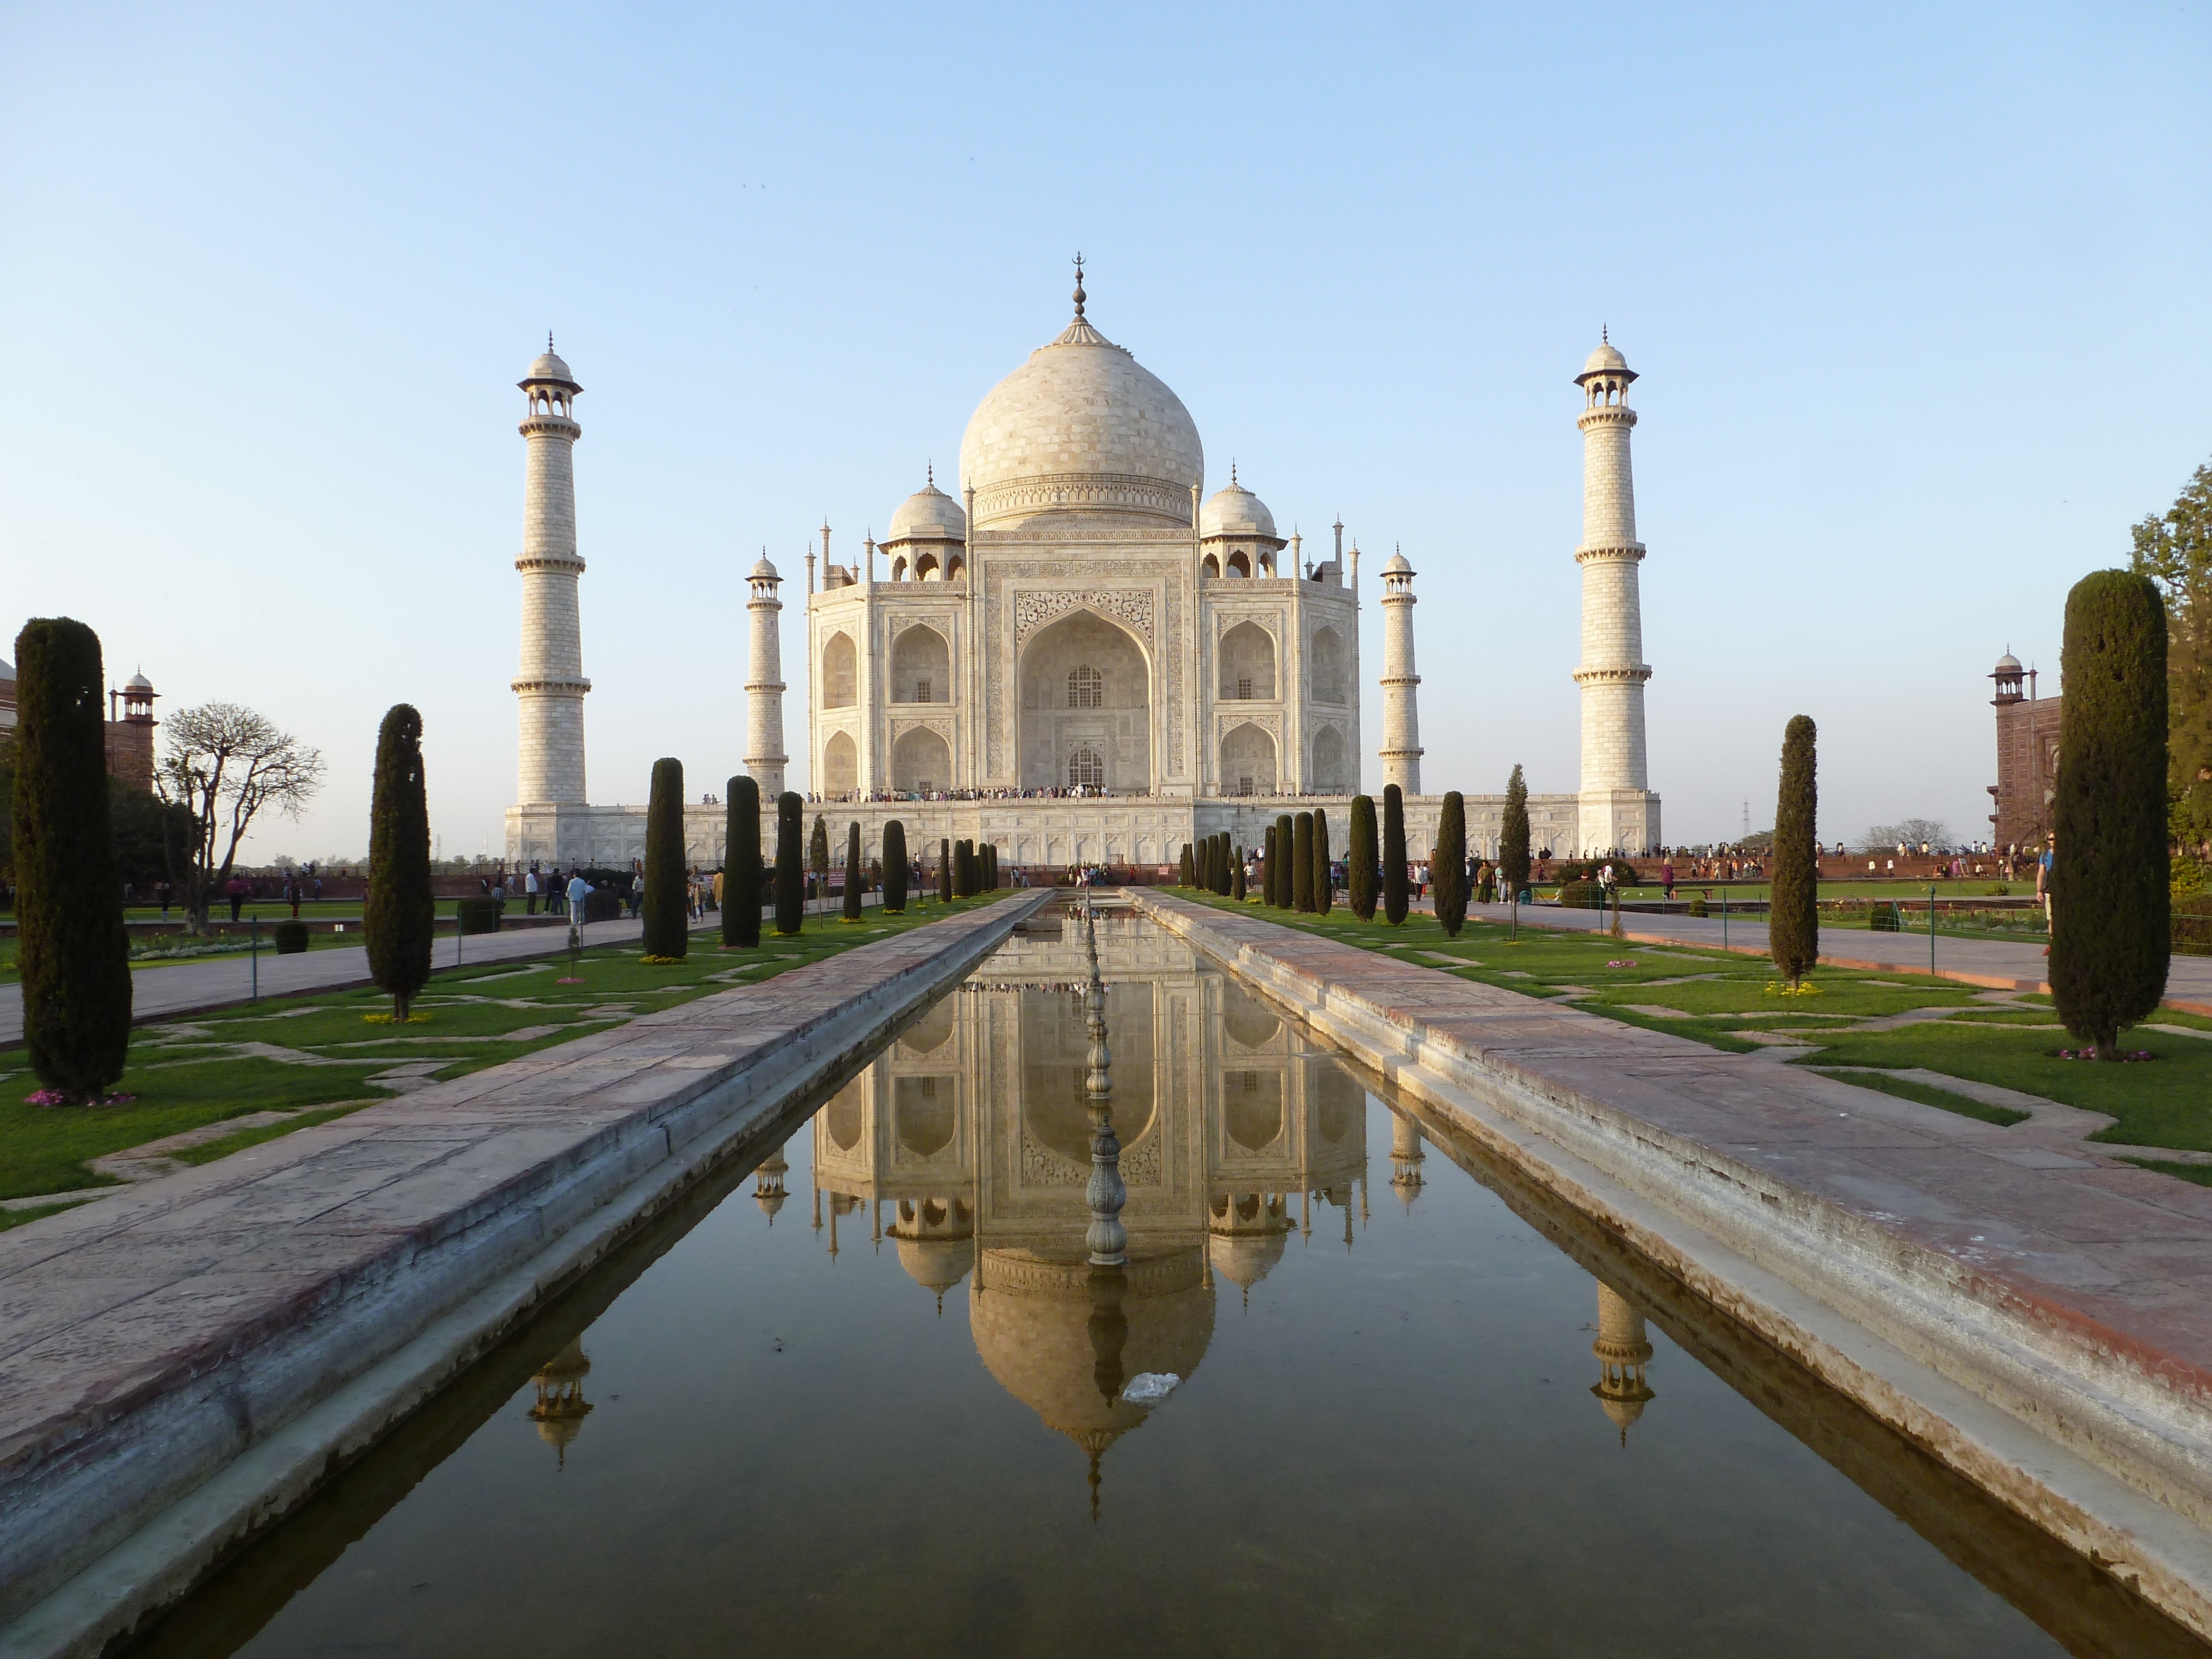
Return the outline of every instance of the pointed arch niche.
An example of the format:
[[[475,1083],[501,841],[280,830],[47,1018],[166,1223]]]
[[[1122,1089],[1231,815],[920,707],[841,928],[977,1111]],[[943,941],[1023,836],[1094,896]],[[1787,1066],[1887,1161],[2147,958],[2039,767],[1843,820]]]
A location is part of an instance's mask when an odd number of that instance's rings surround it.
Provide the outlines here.
[[[1078,753],[1084,754],[1083,775],[1094,775],[1087,757],[1097,756],[1103,788],[1118,793],[1149,790],[1152,786],[1150,663],[1138,640],[1122,627],[1088,610],[1077,610],[1031,635],[1022,651],[1019,766],[1023,787],[1066,787]]]

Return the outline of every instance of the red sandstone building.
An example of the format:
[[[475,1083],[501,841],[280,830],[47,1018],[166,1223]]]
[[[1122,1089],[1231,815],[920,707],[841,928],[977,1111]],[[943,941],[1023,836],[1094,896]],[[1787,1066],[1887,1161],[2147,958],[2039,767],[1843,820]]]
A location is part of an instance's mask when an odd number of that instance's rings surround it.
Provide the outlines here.
[[[111,719],[103,725],[106,772],[140,792],[151,793],[154,784],[155,727],[152,705],[158,695],[143,672],[137,672],[121,690],[110,690]],[[18,722],[17,688],[13,665],[0,659],[0,738],[11,738]]]
[[[2000,659],[1990,677],[1996,684],[1995,697],[1998,782],[1988,787],[1996,810],[1990,814],[1994,844],[2001,849],[2017,845],[2039,847],[2050,826],[2061,728],[2062,696],[2042,699],[2036,694],[2036,671],[2026,669],[2008,653]]]

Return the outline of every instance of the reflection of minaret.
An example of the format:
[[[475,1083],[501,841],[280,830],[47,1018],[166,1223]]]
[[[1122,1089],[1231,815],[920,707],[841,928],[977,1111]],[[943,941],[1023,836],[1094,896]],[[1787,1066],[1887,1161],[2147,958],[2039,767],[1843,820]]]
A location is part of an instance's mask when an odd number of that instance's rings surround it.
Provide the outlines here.
[[[1419,1130],[1410,1117],[1401,1113],[1392,1113],[1391,1185],[1408,1210],[1425,1182],[1419,1166],[1425,1160]]]
[[[1094,1358],[1093,1382],[1109,1412],[1118,1403],[1126,1379],[1121,1358],[1130,1329],[1123,1305],[1127,1286],[1124,1268],[1117,1266],[1092,1266],[1089,1271],[1087,1283],[1091,1309],[1086,1328]],[[1094,1523],[1098,1516],[1101,1457],[1111,1437],[1095,1434],[1086,1439],[1091,1512]]]
[[[1091,1119],[1092,1170],[1085,1191],[1092,1218],[1085,1237],[1091,1266],[1100,1267],[1125,1266],[1127,1234],[1120,1216],[1126,1202],[1126,1187],[1119,1169],[1121,1148],[1111,1119],[1110,1054],[1104,1017],[1105,998],[1097,955],[1095,922],[1087,894],[1084,914],[1089,981],[1084,999],[1088,1036],[1086,1099]]]
[[[789,1167],[784,1157],[784,1147],[781,1145],[757,1167],[755,1200],[772,1226],[775,1217],[786,1201],[785,1177]]]
[[[559,1467],[565,1468],[565,1448],[580,1434],[582,1419],[593,1407],[582,1395],[582,1382],[592,1368],[577,1337],[535,1372],[536,1401],[528,1413],[542,1438],[556,1449]]]
[[[1601,1381],[1590,1391],[1599,1398],[1608,1418],[1619,1426],[1621,1443],[1625,1448],[1628,1427],[1640,1418],[1644,1404],[1655,1396],[1645,1381],[1645,1366],[1653,1355],[1642,1315],[1618,1293],[1600,1281],[1598,1285],[1598,1335],[1591,1351],[1601,1362]]]

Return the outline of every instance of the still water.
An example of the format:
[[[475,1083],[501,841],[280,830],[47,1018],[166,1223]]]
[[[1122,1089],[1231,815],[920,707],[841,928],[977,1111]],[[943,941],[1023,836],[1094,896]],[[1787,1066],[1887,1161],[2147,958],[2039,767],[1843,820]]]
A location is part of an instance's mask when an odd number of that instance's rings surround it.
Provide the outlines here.
[[[816,1109],[602,1268],[169,1618],[141,1648],[161,1655],[699,1655],[752,1652],[973,1654],[2027,1655],[2196,1652],[2164,1624],[1505,1171],[1436,1139],[1303,1032],[1146,923],[1110,916],[1099,927],[1132,1264],[1109,1283],[1084,1267],[1089,1147],[1079,928],[1047,921],[1014,939]],[[1130,1404],[1121,1384],[1146,1371],[1182,1379],[1159,1404]]]

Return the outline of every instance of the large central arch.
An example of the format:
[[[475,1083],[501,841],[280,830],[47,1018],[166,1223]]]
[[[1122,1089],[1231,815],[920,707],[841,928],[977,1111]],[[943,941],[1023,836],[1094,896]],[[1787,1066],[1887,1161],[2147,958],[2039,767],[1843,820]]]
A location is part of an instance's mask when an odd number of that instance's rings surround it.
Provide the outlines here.
[[[1062,787],[1097,777],[1107,790],[1121,793],[1149,790],[1152,786],[1150,663],[1142,647],[1129,631],[1096,613],[1079,609],[1040,630],[1027,641],[1020,659],[1021,708],[1018,750],[1020,782],[1024,788]]]

